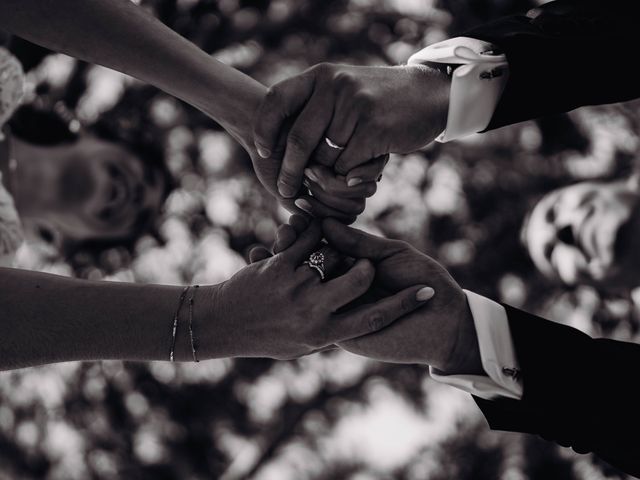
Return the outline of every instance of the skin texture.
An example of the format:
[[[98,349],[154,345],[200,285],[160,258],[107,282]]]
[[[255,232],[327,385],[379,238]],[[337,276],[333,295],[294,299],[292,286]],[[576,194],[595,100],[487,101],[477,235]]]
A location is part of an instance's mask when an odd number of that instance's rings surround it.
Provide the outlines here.
[[[216,323],[228,333],[204,339],[204,343],[231,357],[240,344],[244,356],[255,356],[285,359],[299,357],[340,341],[377,331],[425,303],[417,299],[417,293],[424,285],[411,285],[367,305],[353,305],[344,311],[336,312],[369,290],[375,274],[371,262],[363,259],[357,262],[343,274],[329,281],[321,282],[317,272],[302,264],[316,248],[321,237],[320,225],[314,221],[288,247],[278,254],[261,260],[244,269],[222,285],[214,297]]]
[[[346,175],[348,184],[364,180],[360,172],[351,170],[370,160],[388,153],[405,153],[417,150],[429,143],[445,128],[450,81],[445,75],[431,68],[419,65],[396,67],[377,67],[319,64],[297,76],[285,80],[271,87],[262,103],[254,127],[256,147],[262,156],[269,158],[284,130],[284,125],[289,125],[283,162],[278,181],[278,191],[286,198],[295,197],[302,183],[303,171],[309,160],[335,169],[338,174]],[[344,149],[331,148],[324,140],[325,136]]]
[[[333,253],[329,257],[329,268],[336,268],[347,257],[370,260],[374,265],[376,274],[370,289],[364,297],[364,301],[370,301],[400,290],[414,282],[425,283],[435,289],[435,295],[428,303],[403,317],[392,325],[374,334],[339,343],[340,347],[357,354],[388,362],[429,364],[447,374],[484,374],[473,320],[463,291],[445,269],[434,260],[418,251],[405,242],[377,237],[346,226],[332,219],[326,219],[323,223],[323,233]],[[280,227],[273,251],[286,247],[300,232],[300,219],[293,216],[289,225]],[[263,248],[252,253],[257,259],[270,254]]]
[[[124,72],[178,97],[203,111],[225,128],[250,154],[258,177],[267,190],[276,194],[276,181],[282,160],[274,148],[274,155],[266,159],[258,156],[254,147],[251,124],[266,93],[265,87],[242,73],[220,63],[127,0],[8,0],[0,3],[0,27],[50,49]],[[413,286],[368,307],[337,314],[333,309],[348,303],[368,289],[374,273],[369,261],[360,262],[334,283],[320,283],[316,273],[300,266],[320,239],[320,231],[316,224],[311,243],[301,240],[279,255],[246,268],[219,286],[203,287],[199,292],[194,314],[196,327],[201,336],[201,358],[229,356],[270,356],[276,358],[291,358],[383,327],[421,304],[415,297],[421,286]],[[167,358],[170,335],[169,322],[173,317],[182,287],[151,286],[106,282],[90,282],[13,269],[0,269],[0,308],[3,326],[8,333],[3,342],[0,368],[15,368],[59,361],[108,359],[158,360]],[[189,360],[191,356],[186,334],[183,329],[178,332],[176,354],[177,360]],[[277,196],[289,208],[296,211],[293,201]]]
[[[315,249],[321,234],[319,225],[314,223],[280,253],[244,268],[229,280],[214,286],[203,286],[194,293],[193,323],[199,358],[244,357],[297,358],[338,342],[379,330],[425,303],[416,296],[422,285],[411,286],[365,306],[354,305],[336,314],[337,309],[350,303],[369,289],[375,274],[371,261],[358,261],[342,275],[328,282],[321,282],[316,272],[301,264]],[[113,359],[134,360],[168,360],[171,341],[171,326],[183,287],[112,282],[93,282],[16,269],[0,268],[0,305],[4,335],[0,351],[0,369],[10,369],[64,361]],[[177,361],[192,361],[188,330],[189,310],[183,303],[176,338],[175,357]]]
[[[292,198],[284,198],[278,194],[276,184],[282,161],[282,152],[278,147],[279,139],[275,139],[271,155],[261,159],[255,148],[251,125],[267,92],[266,87],[244,74],[217,61],[128,0],[7,0],[0,3],[0,28],[57,52],[65,53],[78,59],[112,68],[137,78],[181,99],[207,114],[229,132],[249,153],[257,176],[264,187],[292,212],[302,212],[294,204]],[[340,201],[335,201],[332,206],[313,213],[317,215],[330,214],[345,221],[354,219],[353,213],[342,211]],[[372,172],[368,176],[376,179],[380,172]],[[363,208],[364,196],[359,205]],[[349,203],[345,210],[352,209]],[[283,129],[286,139],[286,125]],[[380,168],[375,164],[370,168]]]

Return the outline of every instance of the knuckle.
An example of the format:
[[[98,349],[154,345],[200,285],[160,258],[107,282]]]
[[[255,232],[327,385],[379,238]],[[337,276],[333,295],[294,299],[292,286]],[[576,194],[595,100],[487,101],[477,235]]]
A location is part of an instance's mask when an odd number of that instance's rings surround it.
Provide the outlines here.
[[[402,240],[392,239],[388,241],[391,247],[392,247],[394,251],[403,251],[408,250],[412,248],[410,244]]]
[[[301,131],[297,129],[293,129],[288,136],[288,144],[296,150],[301,152],[305,152],[309,150],[309,142],[305,134]]]
[[[265,96],[263,104],[266,108],[272,109],[282,104],[282,93],[279,84],[276,84],[268,89]]]
[[[375,98],[373,94],[367,91],[358,91],[353,98],[354,107],[359,111],[361,115],[368,115],[368,122],[372,121],[369,115],[373,110],[375,105]],[[372,120],[375,121],[375,119]]]
[[[294,170],[291,167],[283,165],[281,169],[279,180],[287,184],[292,184],[296,183],[298,176]]]
[[[339,174],[345,176],[347,175],[350,169],[349,168],[349,160],[344,158],[340,158],[335,164],[334,167],[335,171]]]
[[[370,313],[367,317],[367,324],[370,331],[373,332],[380,330],[385,324],[385,316],[382,311],[377,310]]]
[[[414,308],[415,304],[413,297],[406,296],[401,300],[400,305],[401,311],[405,311],[404,312],[412,310]]]
[[[336,91],[349,90],[353,88],[357,85],[357,77],[352,73],[348,71],[344,70],[339,70],[333,74],[333,81]]]
[[[309,69],[317,76],[324,76],[329,74],[333,71],[334,67],[334,65],[328,62],[321,62],[314,66]]]

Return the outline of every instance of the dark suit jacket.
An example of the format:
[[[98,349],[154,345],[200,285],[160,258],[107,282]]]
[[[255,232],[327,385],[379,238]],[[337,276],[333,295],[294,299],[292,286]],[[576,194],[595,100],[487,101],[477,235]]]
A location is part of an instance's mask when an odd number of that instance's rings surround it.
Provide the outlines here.
[[[510,77],[490,124],[488,130],[530,119],[571,110],[581,106],[620,102],[640,97],[640,68],[636,66],[640,44],[640,2],[633,0],[557,0],[543,5],[521,16],[508,17],[480,26],[461,34],[490,42],[499,47],[506,55],[509,63]]]
[[[497,401],[476,400],[493,429],[535,433],[582,453],[593,452],[621,470],[640,477],[640,379],[637,375],[640,368],[640,345],[592,338],[574,329],[548,321],[506,306],[516,352],[522,371],[524,391],[521,401],[505,399]],[[635,64],[640,57],[640,0],[558,0],[546,4],[522,16],[507,17],[461,34],[493,43],[506,54],[510,68],[509,80],[489,126],[488,130],[530,119],[570,110],[581,106],[618,102],[640,97],[640,69]]]
[[[592,452],[619,469],[636,476],[640,476],[640,379],[637,375],[640,365],[640,345],[606,339],[594,339],[576,329],[552,322],[505,305],[517,358],[520,365],[524,389],[522,400],[501,399],[493,402],[474,397],[492,429],[524,432],[536,434],[582,453]]]

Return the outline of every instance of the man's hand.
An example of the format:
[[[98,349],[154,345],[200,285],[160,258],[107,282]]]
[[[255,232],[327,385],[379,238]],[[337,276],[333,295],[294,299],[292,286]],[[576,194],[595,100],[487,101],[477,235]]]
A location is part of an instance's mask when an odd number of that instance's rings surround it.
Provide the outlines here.
[[[353,171],[362,180],[356,185],[349,186],[345,177],[337,174],[331,169],[317,165],[307,169],[305,173],[305,185],[299,190],[294,198],[286,198],[280,195],[277,188],[277,180],[281,167],[287,135],[283,134],[269,156],[265,158],[259,155],[254,144],[251,126],[246,124],[236,126],[224,125],[228,132],[249,154],[257,178],[267,191],[278,200],[281,205],[291,213],[308,214],[315,218],[333,217],[346,224],[353,223],[365,207],[366,198],[370,197],[377,191],[377,182],[388,159],[388,154],[366,162]]]
[[[330,246],[343,254],[360,259],[365,258],[371,260],[376,270],[376,276],[369,292],[372,300],[379,296],[399,291],[418,281],[431,286],[436,292],[432,300],[426,305],[402,318],[397,324],[372,335],[339,344],[342,348],[352,352],[385,361],[401,363],[426,363],[449,374],[458,373],[478,374],[483,373],[475,328],[465,295],[461,288],[443,267],[433,259],[423,254],[405,242],[377,237],[328,219],[323,224],[323,233]]]
[[[283,197],[290,198],[296,195],[302,182],[304,168],[310,160],[334,168],[339,173],[347,176],[347,182],[352,184],[360,178],[349,171],[371,159],[389,153],[405,153],[417,150],[432,141],[445,128],[450,82],[447,76],[434,69],[420,65],[397,67],[377,67],[319,64],[299,75],[285,80],[270,88],[262,104],[254,126],[254,138],[259,155],[268,159],[276,147],[286,121],[295,118],[288,132],[284,157],[278,181],[278,190]],[[333,148],[325,140],[325,136],[333,142]]]
[[[273,256],[265,255],[215,288],[212,295],[211,328],[203,327],[200,337],[204,358],[213,358],[213,352],[219,356],[265,357],[283,359],[296,358],[345,340],[375,332],[422,305],[429,299],[420,293],[426,286],[414,285],[366,305],[356,305],[351,303],[369,289],[375,274],[371,261],[359,260],[334,278],[322,282],[318,272],[303,263],[316,250],[321,238],[319,223],[315,221],[308,225],[301,225],[299,233],[289,240],[281,252]],[[256,253],[251,253],[251,259],[257,260]]]
[[[332,256],[332,270],[343,270],[353,263],[353,259],[366,258],[373,263],[376,274],[370,289],[357,303],[371,302],[417,283],[427,284],[435,290],[435,295],[426,305],[406,315],[392,325],[378,332],[339,344],[343,348],[354,353],[380,360],[397,363],[418,363],[431,365],[447,374],[485,374],[481,362],[477,338],[473,321],[464,292],[444,268],[434,260],[418,251],[405,242],[377,237],[346,226],[332,219],[323,221],[323,234],[335,252],[325,252],[325,256]],[[273,249],[276,254],[292,244],[305,228],[306,222],[302,217],[294,215],[290,218],[289,225],[279,227]],[[266,249],[259,247],[252,252],[252,262],[272,256]],[[342,259],[343,265],[338,264],[338,256]]]

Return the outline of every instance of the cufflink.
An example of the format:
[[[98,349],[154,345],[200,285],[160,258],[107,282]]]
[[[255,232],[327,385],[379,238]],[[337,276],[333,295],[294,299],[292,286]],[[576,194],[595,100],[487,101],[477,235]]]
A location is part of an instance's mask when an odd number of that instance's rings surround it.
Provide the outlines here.
[[[513,378],[514,380],[518,380],[521,374],[520,370],[516,368],[512,368],[504,367],[502,369],[502,373],[507,376]]]

